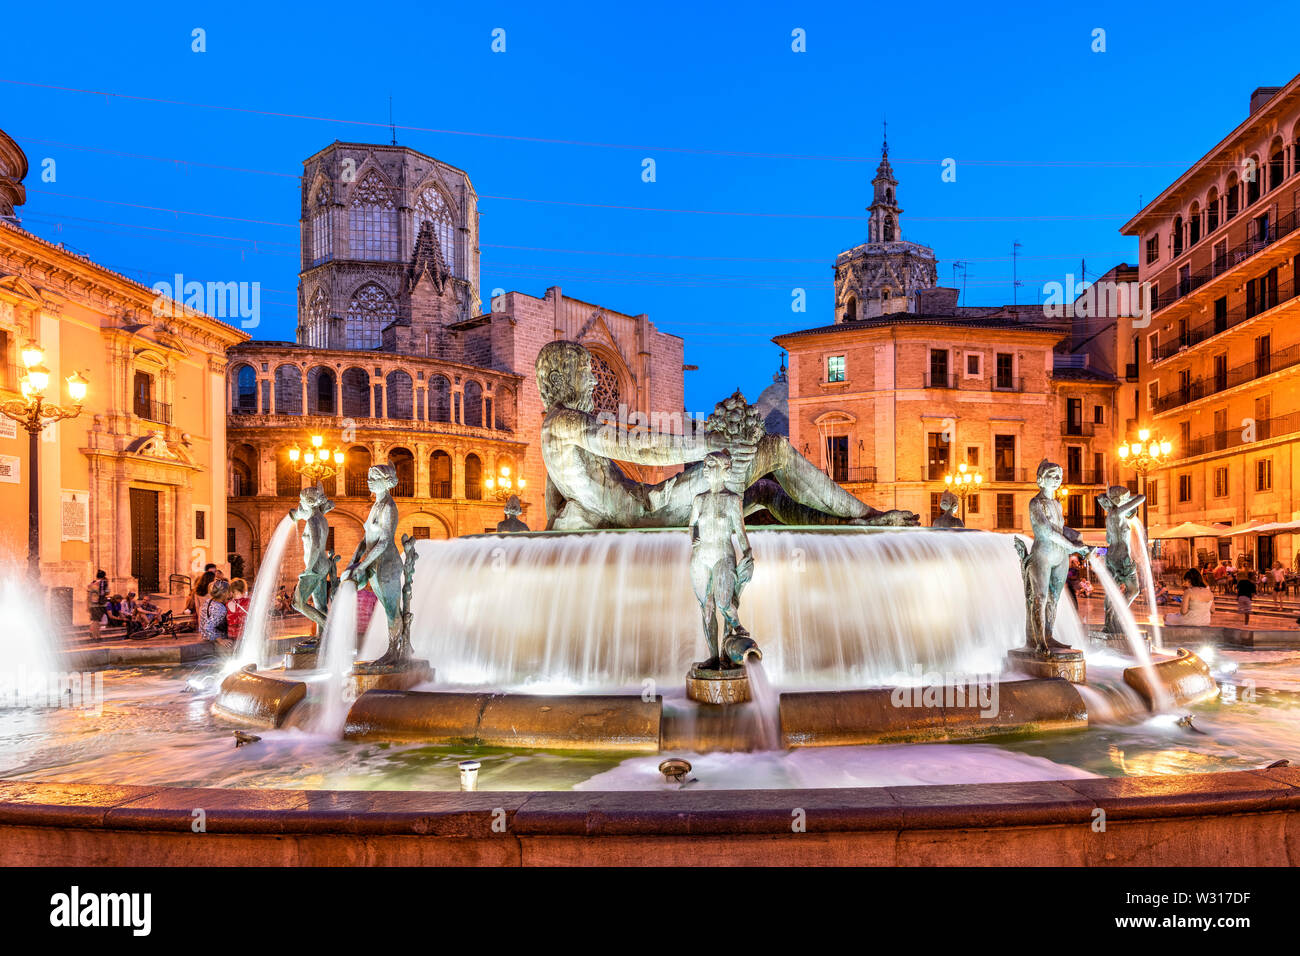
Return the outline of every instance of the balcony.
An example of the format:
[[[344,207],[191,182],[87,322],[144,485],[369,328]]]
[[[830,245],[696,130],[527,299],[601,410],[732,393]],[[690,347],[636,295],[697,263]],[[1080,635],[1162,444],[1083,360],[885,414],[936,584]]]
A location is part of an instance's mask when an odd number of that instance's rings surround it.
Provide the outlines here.
[[[985,488],[991,484],[1004,483],[1021,483],[1033,480],[1028,469],[997,468],[991,475],[986,472],[981,472],[984,476],[980,487]],[[950,473],[953,469],[946,464],[941,466],[935,465],[928,465],[921,467],[921,481],[944,483],[944,475]]]
[[[1061,423],[1061,436],[1092,437],[1095,435],[1096,427],[1095,423],[1086,422],[1070,421],[1066,420]]]
[[[1161,342],[1156,349],[1155,361],[1161,361],[1250,319],[1295,297],[1300,290],[1293,279],[1278,283],[1275,288],[1267,289],[1263,295],[1189,329],[1167,342]]]
[[[1128,382],[1137,382],[1139,379],[1138,364],[1134,362],[1135,363],[1127,363],[1125,367],[1125,380]]]
[[[1191,380],[1186,385],[1167,395],[1161,396],[1153,403],[1153,410],[1158,414],[1300,364],[1300,345],[1286,348],[1233,368],[1219,374]]]
[[[1190,458],[1227,450],[1244,445],[1256,443],[1300,431],[1300,411],[1256,421],[1253,435],[1244,427],[1219,431],[1192,439],[1183,447],[1174,447],[1178,458]]]
[[[136,398],[133,405],[134,414],[147,421],[169,425],[172,424],[172,405],[157,401]]]
[[[1067,487],[1078,486],[1100,486],[1108,484],[1106,472],[1086,469],[1070,469],[1065,469],[1063,485]]]
[[[928,389],[954,389],[958,388],[957,377],[951,373],[943,374],[937,374],[932,371],[926,373],[924,387]]]
[[[344,484],[346,497],[369,497],[370,493],[366,475],[362,474],[346,474]]]
[[[859,466],[861,467],[831,469],[826,472],[834,481],[841,483],[875,483],[877,479],[877,470],[875,466]]]
[[[1261,234],[1251,223],[1252,235],[1242,242],[1213,257],[1208,265],[1196,273],[1177,277],[1167,269],[1162,272],[1155,284],[1162,285],[1168,280],[1171,286],[1154,297],[1151,305],[1152,313],[1161,311],[1207,283],[1237,266],[1259,252],[1295,231],[1300,222],[1300,210],[1294,210],[1279,216],[1276,222],[1270,222]]]
[[[991,391],[1008,392],[1023,392],[1025,388],[1024,378],[996,375],[989,380],[989,387]]]

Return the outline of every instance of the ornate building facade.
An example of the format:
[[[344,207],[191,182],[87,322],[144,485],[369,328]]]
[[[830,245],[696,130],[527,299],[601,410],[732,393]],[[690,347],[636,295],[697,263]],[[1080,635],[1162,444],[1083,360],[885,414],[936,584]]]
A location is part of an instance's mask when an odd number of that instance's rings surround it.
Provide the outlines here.
[[[163,303],[151,289],[24,230],[16,222],[12,205],[22,201],[21,176],[27,162],[14,162],[15,144],[0,132],[0,382],[0,398],[16,398],[23,373],[18,353],[29,339],[42,346],[50,372],[49,400],[65,404],[64,378],[77,370],[90,382],[81,416],[48,427],[40,443],[40,567],[45,586],[73,588],[74,620],[86,621],[85,589],[97,569],[104,569],[115,591],[167,592],[171,575],[189,577],[209,561],[223,563],[226,552],[219,536],[226,523],[226,497],[222,479],[226,454],[224,401],[226,349],[248,338],[242,331],[178,303]],[[0,422],[0,550],[7,562],[24,561],[27,548],[29,453],[27,432]]]
[[[1072,352],[1069,320],[1045,314],[1043,306],[960,306],[956,289],[936,287],[936,260],[932,249],[901,240],[897,187],[885,145],[874,181],[868,242],[839,255],[835,267],[836,298],[833,324],[787,333],[772,340],[788,352],[789,436],[793,446],[853,493],[875,507],[913,510],[928,524],[936,517],[946,475],[965,465],[984,479],[966,503],[966,526],[993,530],[1026,531],[1028,500],[1036,494],[1035,469],[1045,456],[1061,463],[1070,493],[1064,508],[1073,527],[1089,530],[1104,526],[1096,498],[1117,475],[1112,452],[1118,379],[1104,363],[1094,363],[1092,352],[1115,336],[1089,335]]]
[[[465,173],[419,152],[401,147],[335,143],[305,161],[302,194],[302,260],[297,343],[255,342],[231,350],[226,401],[230,432],[227,475],[230,509],[226,544],[252,571],[301,486],[287,453],[314,432],[346,452],[344,473],[335,485],[335,551],[350,558],[371,502],[362,477],[370,464],[391,462],[398,468],[400,530],[421,537],[451,537],[494,529],[503,507],[486,492],[483,482],[509,468],[512,480],[525,479],[523,519],[537,531],[544,527],[545,470],[538,445],[542,412],[533,365],[543,345],[558,338],[583,342],[594,355],[598,406],[621,421],[684,418],[683,339],[659,331],[646,315],[632,315],[564,295],[556,286],[541,297],[499,289],[486,312],[480,308],[476,192]],[[627,470],[643,479],[659,475],[631,466]],[[291,573],[302,558],[294,556],[285,569]]]
[[[1141,280],[1151,285],[1154,311],[1149,327],[1134,330],[1137,411],[1133,425],[1151,428],[1173,444],[1173,462],[1150,475],[1155,500],[1150,503],[1152,524],[1286,522],[1300,516],[1295,477],[1300,473],[1300,227],[1300,79],[1298,75],[1282,87],[1259,88],[1251,95],[1247,117],[1185,171],[1120,230],[1139,239]],[[1220,556],[1268,566],[1275,560],[1296,563],[1295,535],[1246,534],[1219,540]]]

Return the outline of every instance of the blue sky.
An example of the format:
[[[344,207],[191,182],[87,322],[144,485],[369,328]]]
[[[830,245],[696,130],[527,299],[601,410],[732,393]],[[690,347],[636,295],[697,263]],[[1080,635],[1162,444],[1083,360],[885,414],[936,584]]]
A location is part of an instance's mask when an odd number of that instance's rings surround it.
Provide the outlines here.
[[[412,4],[399,15],[380,5],[133,5],[129,15],[99,4],[27,5],[5,12],[9,37],[0,82],[0,126],[16,138],[31,160],[24,226],[149,284],[178,272],[199,280],[261,282],[263,338],[293,339],[295,323],[300,161],[334,139],[387,142],[388,96],[393,98],[398,140],[468,171],[481,197],[482,284],[541,295],[548,286],[652,321],[687,340],[687,406],[702,411],[739,385],[754,399],[779,363],[771,335],[832,321],[832,260],[865,237],[866,211],[885,115],[903,212],[903,235],[936,248],[941,283],[954,284],[953,260],[966,262],[966,304],[1010,302],[1012,243],[1020,241],[1020,302],[1040,299],[1044,283],[1137,259],[1135,242],[1117,234],[1126,219],[1245,116],[1251,89],[1287,82],[1300,68],[1293,43],[1300,9],[1272,6],[1267,21],[1185,3],[800,5],[757,2],[704,11],[694,5]],[[206,53],[190,50],[195,27],[206,30]],[[790,309],[795,288],[807,290],[807,312]],[[45,158],[55,160],[56,182],[38,178]],[[806,53],[790,49],[795,28],[806,31]],[[956,182],[940,180],[946,158],[956,159]],[[490,49],[495,28],[505,29],[506,52]],[[641,180],[646,157],[656,160],[656,182]],[[1105,30],[1105,53],[1091,52],[1096,28]],[[50,87],[86,89],[135,97],[92,95]]]

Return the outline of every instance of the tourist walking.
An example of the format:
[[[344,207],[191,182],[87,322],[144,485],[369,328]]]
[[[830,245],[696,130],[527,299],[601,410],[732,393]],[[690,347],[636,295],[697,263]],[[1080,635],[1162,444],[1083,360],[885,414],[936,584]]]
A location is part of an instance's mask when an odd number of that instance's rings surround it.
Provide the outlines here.
[[[109,585],[105,571],[101,569],[97,571],[94,579],[88,589],[88,606],[91,641],[99,639],[107,601]]]
[[[1273,595],[1275,608],[1280,611],[1283,607],[1283,597],[1286,591],[1287,574],[1282,562],[1276,560],[1267,574]]]
[[[1252,571],[1243,568],[1239,573],[1236,580],[1236,588],[1238,612],[1244,615],[1243,623],[1248,626],[1252,608],[1253,598],[1257,592],[1257,588]]]

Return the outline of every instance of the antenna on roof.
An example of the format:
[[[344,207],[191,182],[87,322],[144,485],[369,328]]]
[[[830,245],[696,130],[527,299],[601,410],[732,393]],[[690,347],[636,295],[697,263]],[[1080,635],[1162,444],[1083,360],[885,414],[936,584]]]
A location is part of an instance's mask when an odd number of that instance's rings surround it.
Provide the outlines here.
[[[389,118],[390,126],[391,144],[396,146],[397,144],[395,133],[395,126],[393,120],[393,114],[392,95],[390,94],[388,98],[389,102]]]
[[[1018,250],[1021,246],[1021,244],[1018,240],[1013,242],[1013,307],[1018,304],[1017,291],[1021,284],[1018,278],[1017,266]]]
[[[954,260],[952,267],[954,284],[956,283],[958,270],[960,270],[962,279],[961,282],[961,298],[964,298],[966,290],[966,285],[967,265],[966,261],[958,260]]]

